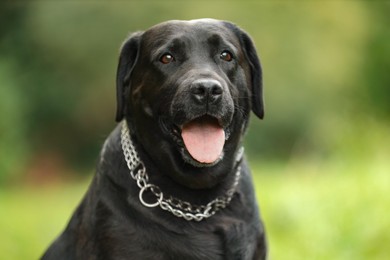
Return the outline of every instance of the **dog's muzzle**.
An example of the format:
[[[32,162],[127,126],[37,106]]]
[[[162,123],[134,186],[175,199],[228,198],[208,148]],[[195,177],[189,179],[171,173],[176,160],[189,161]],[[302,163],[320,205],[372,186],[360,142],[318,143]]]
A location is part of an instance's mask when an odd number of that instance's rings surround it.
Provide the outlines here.
[[[219,162],[223,157],[224,153],[223,149],[225,142],[229,136],[229,128],[233,116],[234,108],[233,102],[227,87],[223,82],[214,78],[201,77],[194,80],[188,79],[183,82],[172,103],[171,111],[173,128],[172,135],[179,146],[181,154],[186,162],[198,167],[212,166]]]

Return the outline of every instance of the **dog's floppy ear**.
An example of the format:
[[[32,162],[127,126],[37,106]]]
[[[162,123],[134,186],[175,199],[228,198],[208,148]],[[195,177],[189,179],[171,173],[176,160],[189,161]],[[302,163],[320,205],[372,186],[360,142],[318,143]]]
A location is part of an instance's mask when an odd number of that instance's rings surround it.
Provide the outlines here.
[[[235,25],[225,21],[225,25],[233,31],[238,37],[243,48],[245,55],[250,67],[251,79],[252,111],[261,119],[263,119],[264,115],[263,89],[262,82],[262,70],[260,62],[255,48],[253,42],[247,33]]]
[[[130,92],[130,79],[132,71],[136,63],[138,58],[139,46],[140,40],[143,32],[137,32],[130,35],[128,39],[124,42],[121,48],[117,70],[116,84],[117,92],[117,106],[116,121],[118,122],[122,120],[125,115],[127,108],[126,100]]]

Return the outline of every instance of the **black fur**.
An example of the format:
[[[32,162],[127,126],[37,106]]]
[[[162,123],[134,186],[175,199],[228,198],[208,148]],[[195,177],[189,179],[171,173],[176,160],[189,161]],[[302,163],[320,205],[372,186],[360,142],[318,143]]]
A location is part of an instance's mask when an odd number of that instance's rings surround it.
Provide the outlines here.
[[[231,187],[237,167],[235,160],[248,122],[251,108],[260,119],[264,114],[261,78],[261,69],[254,45],[247,34],[231,23],[208,19],[192,21],[170,21],[153,27],[146,31],[133,34],[122,46],[117,73],[117,121],[124,119],[128,122],[132,139],[150,177],[150,182],[159,186],[163,192],[194,204],[206,204],[215,198],[224,194]],[[138,200],[139,189],[129,173],[120,144],[120,125],[107,138],[101,153],[96,174],[87,193],[62,234],[49,248],[41,259],[236,259],[265,259],[267,252],[264,228],[258,211],[250,171],[244,158],[239,162],[242,175],[235,194],[229,205],[210,218],[197,222],[178,218],[158,207],[146,208]],[[215,164],[201,165],[191,158],[177,135],[177,127],[198,117],[208,117],[217,119],[229,135],[223,149],[223,156]],[[199,83],[199,79],[218,85],[218,95],[207,94],[200,99],[194,98],[193,86]],[[160,57],[167,53],[175,58],[170,64],[163,64]],[[228,51],[234,56],[231,61],[221,60],[220,53]]]

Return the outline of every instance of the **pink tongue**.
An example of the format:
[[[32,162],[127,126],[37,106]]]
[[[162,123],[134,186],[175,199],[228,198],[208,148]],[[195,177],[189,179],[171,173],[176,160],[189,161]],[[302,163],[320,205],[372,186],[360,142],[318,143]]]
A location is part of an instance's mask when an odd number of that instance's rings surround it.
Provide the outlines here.
[[[222,127],[218,124],[217,120],[212,118],[203,117],[192,121],[184,125],[182,129],[182,137],[185,145],[188,151],[192,157],[196,160],[201,163],[212,163],[216,161],[221,155],[223,148],[225,140],[225,133]]]

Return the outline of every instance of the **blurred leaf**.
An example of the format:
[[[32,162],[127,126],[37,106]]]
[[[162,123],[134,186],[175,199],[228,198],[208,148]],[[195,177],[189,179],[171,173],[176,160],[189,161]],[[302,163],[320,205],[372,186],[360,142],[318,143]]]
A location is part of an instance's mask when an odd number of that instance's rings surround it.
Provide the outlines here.
[[[114,126],[115,100],[115,76],[119,47],[130,32],[145,29],[161,21],[172,19],[190,19],[208,17],[231,20],[247,31],[252,37],[257,47],[263,65],[266,108],[266,116],[263,122],[253,117],[245,144],[251,158],[262,160],[288,160],[308,157],[325,160],[343,150],[354,153],[353,142],[359,142],[358,135],[352,129],[360,129],[356,119],[364,120],[376,115],[375,127],[379,121],[388,122],[389,103],[387,99],[389,80],[387,70],[389,57],[388,4],[345,1],[285,2],[230,1],[225,3],[204,1],[163,1],[103,2],[99,1],[75,2],[64,1],[58,2],[37,1],[29,4],[11,3],[1,3],[1,33],[5,36],[0,39],[2,62],[1,72],[13,90],[6,90],[5,96],[18,97],[15,114],[24,118],[16,123],[22,131],[14,146],[26,151],[34,150],[35,157],[51,153],[55,154],[71,168],[80,169],[86,167],[91,170],[103,140]],[[20,153],[22,162],[41,159],[28,157],[29,152]],[[366,139],[361,147],[369,147],[372,140]],[[358,140],[343,142],[346,136],[352,136]],[[6,160],[12,168],[11,159]],[[12,140],[8,136],[2,140]]]

